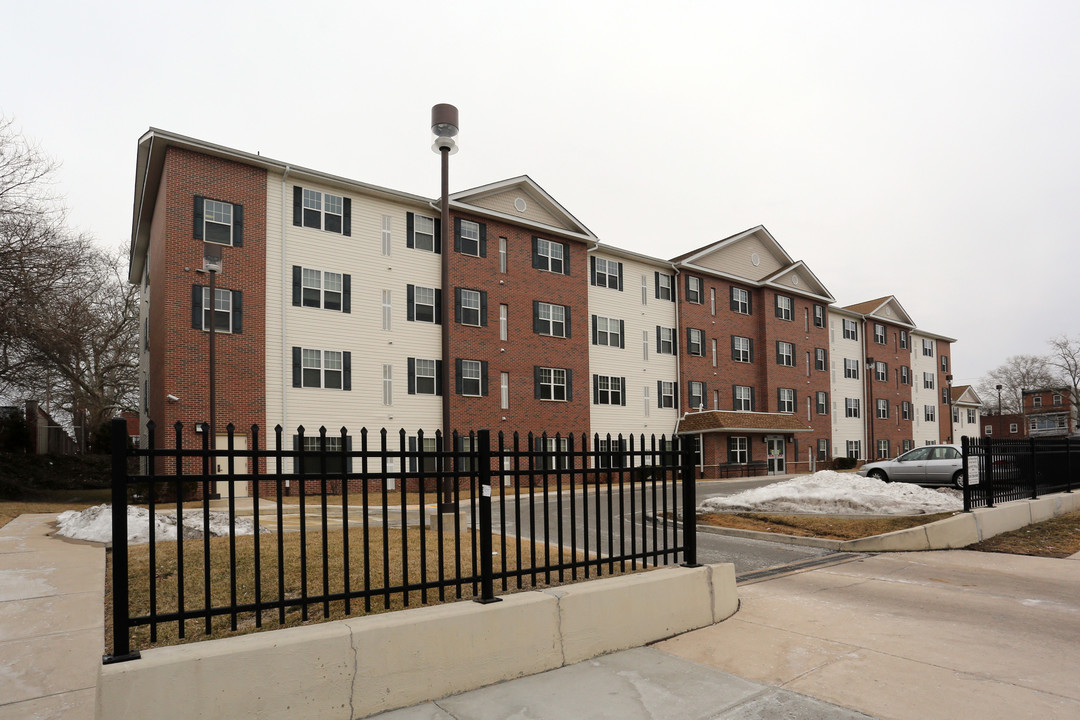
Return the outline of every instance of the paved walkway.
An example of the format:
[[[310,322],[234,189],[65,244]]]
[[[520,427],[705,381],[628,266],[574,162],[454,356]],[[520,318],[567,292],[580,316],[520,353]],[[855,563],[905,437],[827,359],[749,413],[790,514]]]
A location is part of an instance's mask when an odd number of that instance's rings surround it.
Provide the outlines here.
[[[20,516],[0,529],[0,720],[24,720],[30,718],[62,718],[66,720],[94,720],[98,676],[103,651],[105,554],[100,547],[48,537],[55,514]]]
[[[380,720],[452,720],[590,718],[681,720],[875,717],[890,720],[1061,718],[1080,719],[1080,568],[1080,555],[1062,560],[959,551],[886,554],[740,586],[741,610],[727,621],[656,644],[379,716]]]

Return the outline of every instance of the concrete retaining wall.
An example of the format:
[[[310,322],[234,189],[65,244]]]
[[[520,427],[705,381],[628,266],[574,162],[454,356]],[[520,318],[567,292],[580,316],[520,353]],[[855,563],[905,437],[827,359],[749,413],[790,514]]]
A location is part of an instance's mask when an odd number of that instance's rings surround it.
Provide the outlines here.
[[[463,602],[144,651],[140,660],[101,667],[97,718],[153,717],[157,720],[232,717],[289,718],[359,718],[569,664],[606,653],[641,645],[724,620],[738,608],[733,564],[723,564],[694,568],[671,568],[504,596],[502,602],[488,605]]]

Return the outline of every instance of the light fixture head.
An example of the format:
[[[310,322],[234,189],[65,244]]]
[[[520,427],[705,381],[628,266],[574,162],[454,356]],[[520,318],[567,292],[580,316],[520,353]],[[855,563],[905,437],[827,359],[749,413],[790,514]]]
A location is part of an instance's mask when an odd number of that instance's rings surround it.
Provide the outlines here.
[[[432,119],[431,126],[433,134],[441,138],[452,138],[459,132],[458,117],[458,109],[452,105],[443,103],[432,106]]]

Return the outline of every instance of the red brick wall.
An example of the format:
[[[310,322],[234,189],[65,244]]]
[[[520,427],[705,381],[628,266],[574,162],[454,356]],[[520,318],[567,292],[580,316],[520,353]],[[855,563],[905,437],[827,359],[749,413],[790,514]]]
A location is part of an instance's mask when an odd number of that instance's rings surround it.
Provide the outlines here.
[[[150,416],[158,425],[158,438],[166,428],[169,447],[174,439],[173,423],[184,422],[184,445],[201,447],[202,435],[194,432],[194,424],[209,421],[209,360],[208,333],[192,328],[192,285],[209,285],[208,275],[195,271],[203,266],[203,243],[193,238],[194,195],[242,205],[244,215],[243,246],[223,248],[222,271],[217,278],[218,288],[243,291],[243,326],[240,334],[220,333],[216,334],[216,414],[219,433],[224,433],[227,423],[234,423],[237,434],[249,435],[252,424],[261,425],[260,445],[265,446],[265,402],[266,170],[171,147],[166,153],[163,177],[151,232],[151,399]],[[181,398],[177,403],[166,402],[167,393]]]
[[[450,386],[448,390],[452,428],[463,433],[483,428],[491,429],[494,443],[500,430],[509,438],[514,431],[521,433],[523,450],[525,433],[588,433],[590,428],[589,358],[588,263],[585,243],[553,237],[545,238],[569,244],[569,276],[532,268],[532,230],[484,218],[460,215],[465,219],[486,224],[487,257],[475,257],[453,251],[453,237],[450,243],[450,287],[443,290],[448,318],[454,318],[454,287],[487,291],[488,314],[486,328],[450,323]],[[568,402],[538,400],[534,395],[534,365],[572,370],[572,400]],[[533,331],[533,300],[570,307],[570,338],[540,336]],[[457,394],[455,358],[488,361],[488,396],[472,397]],[[500,409],[500,372],[509,372],[509,408]],[[499,304],[508,305],[508,340],[499,340]],[[507,273],[499,274],[499,237],[507,238]]]
[[[872,424],[873,440],[867,454],[868,459],[877,460],[877,440],[889,439],[889,455],[893,458],[903,450],[903,440],[913,440],[913,420],[916,411],[913,406],[911,419],[903,421],[902,406],[903,401],[912,402],[912,385],[900,383],[900,367],[911,365],[910,334],[907,348],[900,348],[900,332],[905,329],[893,324],[868,317],[865,327],[864,340],[866,358],[873,357],[876,362],[885,362],[888,366],[888,381],[877,381],[874,370],[866,371],[872,394],[872,400],[868,396],[867,421]],[[889,404],[889,419],[878,419],[877,414],[877,399],[886,398]],[[881,345],[874,340],[874,324],[884,325],[886,342]]]
[[[943,423],[939,421],[939,442],[948,443],[952,432],[952,426],[951,403],[942,402],[942,389],[947,387],[946,375],[953,374],[952,363],[951,344],[937,339],[936,344],[937,349],[936,368],[939,418],[945,419]],[[948,357],[948,371],[942,370],[941,363],[941,357]],[[959,442],[959,438],[953,438],[953,442]]]

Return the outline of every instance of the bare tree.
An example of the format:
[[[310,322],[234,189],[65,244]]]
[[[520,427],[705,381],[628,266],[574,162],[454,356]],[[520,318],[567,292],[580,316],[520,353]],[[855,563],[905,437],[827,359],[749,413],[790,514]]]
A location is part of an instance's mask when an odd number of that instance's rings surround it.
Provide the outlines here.
[[[65,226],[63,210],[50,192],[49,181],[57,166],[15,131],[11,121],[0,118],[0,393],[43,400],[69,413],[73,426],[89,437],[120,408],[134,409],[137,390],[138,289],[125,281],[123,251],[106,252],[94,246],[89,237],[70,232]]]
[[[1009,357],[1004,364],[990,371],[977,385],[977,392],[989,405],[988,410],[996,411],[997,385],[1002,385],[1001,398],[1001,408],[1003,413],[1019,413],[1023,411],[1022,391],[1055,385],[1055,376],[1046,356],[1022,354]]]
[[[1047,362],[1056,370],[1060,384],[1071,388],[1071,408],[1074,418],[1080,415],[1080,336],[1071,338],[1067,334],[1063,334],[1048,341],[1052,349]]]

